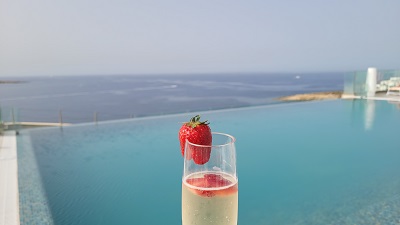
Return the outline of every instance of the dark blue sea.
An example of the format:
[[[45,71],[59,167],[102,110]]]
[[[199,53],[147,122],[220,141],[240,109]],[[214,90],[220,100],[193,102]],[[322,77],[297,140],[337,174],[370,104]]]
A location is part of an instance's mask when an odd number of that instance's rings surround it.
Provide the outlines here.
[[[18,121],[45,122],[59,122],[61,117],[64,123],[79,123],[120,119],[187,112],[251,106],[280,103],[276,98],[293,94],[314,92],[343,90],[344,73],[318,73],[313,74],[213,74],[181,75],[141,75],[74,76],[28,77],[9,78],[0,76],[0,80],[17,80],[23,82],[15,84],[0,84],[0,102],[2,121],[11,121],[14,113],[14,119]]]

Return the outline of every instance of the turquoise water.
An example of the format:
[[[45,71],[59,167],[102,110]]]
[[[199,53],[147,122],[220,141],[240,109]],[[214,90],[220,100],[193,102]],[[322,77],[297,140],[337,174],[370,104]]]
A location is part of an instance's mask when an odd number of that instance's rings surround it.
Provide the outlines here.
[[[329,224],[397,224],[400,220],[400,155],[399,138],[400,110],[397,105],[386,102],[349,101],[338,100],[319,102],[288,104],[206,112],[201,113],[202,117],[210,121],[212,130],[231,134],[236,137],[239,185],[239,225],[293,224],[298,225]],[[181,180],[183,165],[177,135],[181,122],[189,119],[190,115],[176,115],[127,120],[104,123],[79,125],[61,128],[34,129],[22,131],[18,138],[18,151],[21,224],[85,224],[181,224]]]

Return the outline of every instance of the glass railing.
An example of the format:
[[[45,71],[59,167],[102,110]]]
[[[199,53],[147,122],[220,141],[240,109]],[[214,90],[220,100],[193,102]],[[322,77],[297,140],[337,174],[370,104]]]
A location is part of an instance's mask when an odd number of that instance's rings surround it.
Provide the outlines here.
[[[344,94],[348,95],[363,96],[367,96],[367,87],[366,83],[367,77],[367,70],[363,71],[357,71],[350,73],[346,74],[344,80]],[[382,92],[387,92],[388,88],[396,86],[400,86],[400,70],[380,70],[377,75],[377,79],[376,90],[377,93]]]
[[[14,108],[1,107],[0,105],[0,133],[2,133],[4,131],[12,129],[12,130],[21,128],[20,127],[19,116],[18,110]]]
[[[366,87],[366,83],[367,71],[356,71],[345,75],[344,82],[344,94],[349,95],[361,96],[365,96],[367,92]]]
[[[187,110],[165,111],[161,113],[135,114],[127,112],[115,110],[116,111],[109,110],[109,112],[72,109],[68,109],[52,110],[44,109],[9,107],[0,107],[0,130],[14,130],[37,127],[50,126],[65,126],[73,124],[92,123],[115,120],[120,120],[143,117],[168,115],[172,114],[181,113],[198,112],[204,110]],[[223,108],[210,108],[205,110],[218,110]]]
[[[108,112],[101,111],[79,110],[69,109],[51,110],[43,109],[8,107],[0,107],[0,122],[3,126],[15,126],[19,124],[35,124],[54,125],[54,126],[71,124],[86,123],[115,120],[128,119],[139,117],[158,116],[180,113],[196,111],[194,110],[178,111],[173,111],[162,113],[136,114],[116,110],[113,113],[110,109]],[[216,110],[221,108],[211,109],[208,110]],[[203,110],[196,110],[201,111]]]

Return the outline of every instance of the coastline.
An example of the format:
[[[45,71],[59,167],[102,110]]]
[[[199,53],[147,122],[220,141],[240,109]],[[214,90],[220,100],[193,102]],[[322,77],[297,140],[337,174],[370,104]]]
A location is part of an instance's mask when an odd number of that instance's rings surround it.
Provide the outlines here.
[[[327,100],[338,99],[342,98],[343,91],[329,91],[327,92],[316,92],[312,93],[298,94],[287,96],[285,96],[277,98],[277,100],[286,102],[287,101],[310,101]]]
[[[23,83],[23,81],[9,80],[0,80],[0,84],[14,84]]]

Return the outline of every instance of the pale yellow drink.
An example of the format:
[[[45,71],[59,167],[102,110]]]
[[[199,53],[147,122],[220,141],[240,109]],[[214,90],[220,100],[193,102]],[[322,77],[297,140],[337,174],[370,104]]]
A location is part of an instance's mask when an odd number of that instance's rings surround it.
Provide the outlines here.
[[[237,179],[227,174],[218,174],[214,173],[198,173],[183,179],[182,190],[182,225],[237,225],[238,201],[238,194]],[[214,180],[212,181],[208,180],[206,185],[202,179],[205,180],[204,175],[214,176]],[[218,179],[215,181],[215,177]]]

